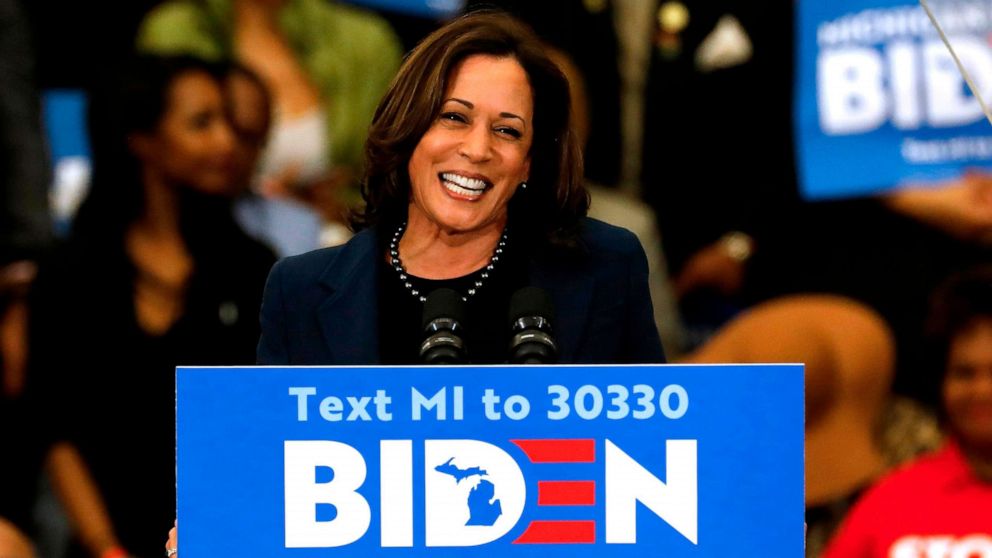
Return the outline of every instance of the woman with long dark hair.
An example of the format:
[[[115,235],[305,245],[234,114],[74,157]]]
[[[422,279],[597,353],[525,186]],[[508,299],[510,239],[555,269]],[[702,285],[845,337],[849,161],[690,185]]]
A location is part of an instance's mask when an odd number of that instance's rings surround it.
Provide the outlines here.
[[[465,302],[467,361],[474,363],[505,363],[510,336],[506,321],[511,294],[526,285],[546,289],[557,313],[556,331],[560,363],[662,362],[664,357],[653,320],[647,286],[647,261],[639,244],[631,232],[585,217],[590,198],[582,183],[582,161],[577,139],[570,127],[569,83],[531,31],[509,16],[484,12],[461,17],[429,36],[409,54],[378,107],[367,140],[363,194],[366,204],[353,223],[361,231],[345,246],[282,260],[270,275],[263,304],[258,360],[264,364],[331,364],[416,363],[422,338],[421,315],[426,295],[442,287],[455,290]]]
[[[359,231],[347,244],[281,260],[268,277],[262,308],[258,363],[278,365],[408,364],[420,362],[418,352],[423,334],[421,319],[426,295],[440,288],[453,289],[465,304],[466,360],[476,364],[506,363],[510,336],[506,314],[512,295],[525,285],[544,288],[554,308],[559,363],[661,363],[665,359],[652,314],[645,254],[632,232],[585,217],[590,198],[582,185],[582,157],[570,123],[569,83],[533,34],[510,16],[482,11],[459,18],[429,36],[409,54],[378,107],[369,132],[363,188],[364,206],[352,222]],[[172,528],[165,555],[177,556],[177,528]]]
[[[86,553],[91,556],[156,555],[160,550],[157,533],[172,521],[174,504],[174,369],[176,365],[251,364],[259,331],[256,317],[265,276],[275,258],[268,249],[248,238],[237,226],[230,211],[235,137],[228,120],[222,86],[226,69],[191,58],[145,58],[135,62],[93,99],[89,115],[94,167],[92,187],[78,214],[70,238],[40,273],[32,298],[29,359],[35,400],[47,417],[53,444],[49,457],[50,474]]]

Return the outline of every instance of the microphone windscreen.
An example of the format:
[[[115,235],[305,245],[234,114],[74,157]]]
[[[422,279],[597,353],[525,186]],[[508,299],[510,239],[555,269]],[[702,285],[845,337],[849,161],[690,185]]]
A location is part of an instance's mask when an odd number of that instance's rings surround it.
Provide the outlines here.
[[[451,319],[461,324],[464,324],[465,312],[465,305],[460,294],[452,289],[444,288],[440,288],[430,293],[425,301],[422,316],[422,329],[426,329],[429,324],[435,320],[441,318],[446,318]]]
[[[538,287],[528,286],[518,290],[512,295],[509,307],[509,322],[511,329],[517,320],[523,317],[534,317],[539,316],[550,322],[554,322],[554,308],[550,297],[547,291]]]

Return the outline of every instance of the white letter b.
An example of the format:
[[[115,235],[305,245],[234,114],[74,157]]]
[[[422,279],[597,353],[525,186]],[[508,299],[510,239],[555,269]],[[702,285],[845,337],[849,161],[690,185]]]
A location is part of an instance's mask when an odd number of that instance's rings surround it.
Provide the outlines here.
[[[332,441],[286,441],[284,447],[285,469],[285,547],[290,548],[320,548],[344,546],[355,542],[364,535],[370,525],[371,511],[368,502],[356,491],[366,479],[366,464],[360,453],[349,445]]]

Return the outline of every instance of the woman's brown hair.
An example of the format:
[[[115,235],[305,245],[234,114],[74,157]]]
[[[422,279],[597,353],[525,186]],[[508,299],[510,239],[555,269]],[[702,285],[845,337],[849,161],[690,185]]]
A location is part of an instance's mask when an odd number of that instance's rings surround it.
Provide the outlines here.
[[[551,245],[575,246],[579,220],[588,210],[589,196],[583,184],[582,158],[578,141],[570,126],[570,99],[567,79],[545,53],[541,42],[526,26],[504,13],[485,11],[471,13],[452,21],[423,40],[407,57],[376,110],[365,147],[365,173],[362,188],[365,207],[353,216],[352,224],[357,229],[379,224],[392,226],[406,219],[410,188],[407,165],[415,147],[437,118],[453,71],[460,62],[474,54],[514,58],[527,73],[534,99],[534,139],[531,149],[531,171],[527,189],[518,189],[510,203],[509,213],[512,227],[518,232],[522,229],[538,235]]]

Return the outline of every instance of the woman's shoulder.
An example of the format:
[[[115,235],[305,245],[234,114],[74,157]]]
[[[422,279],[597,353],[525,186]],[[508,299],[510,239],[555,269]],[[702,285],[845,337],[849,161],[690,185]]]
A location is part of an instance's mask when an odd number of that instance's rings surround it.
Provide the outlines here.
[[[918,502],[935,494],[942,494],[948,484],[969,478],[970,474],[966,464],[957,447],[952,441],[948,441],[936,451],[921,456],[896,468],[885,475],[865,493],[861,500],[869,507],[896,502]]]
[[[282,282],[296,286],[312,285],[318,282],[324,271],[336,258],[343,251],[343,246],[336,246],[310,251],[302,254],[285,257],[278,260],[273,267],[271,272],[271,276],[279,276]]]
[[[589,217],[580,220],[579,236],[583,245],[591,254],[614,255],[621,257],[628,257],[643,254],[643,249],[635,234],[628,229]]]
[[[371,230],[365,230],[356,234],[346,243],[341,245],[319,249],[280,259],[273,268],[272,274],[281,276],[285,281],[298,286],[304,286],[316,283],[328,273],[334,274],[337,264],[345,264],[349,262],[363,263],[374,252],[375,240],[375,233]]]

